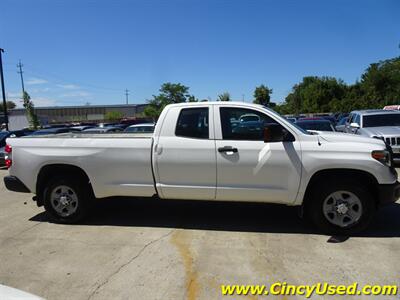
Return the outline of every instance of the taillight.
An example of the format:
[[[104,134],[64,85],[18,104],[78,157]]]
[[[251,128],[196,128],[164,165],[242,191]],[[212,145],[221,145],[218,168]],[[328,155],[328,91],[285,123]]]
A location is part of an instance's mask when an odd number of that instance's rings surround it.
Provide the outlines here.
[[[12,147],[10,145],[6,144],[5,148],[5,152],[9,154],[10,153],[12,152]]]
[[[6,154],[5,157],[5,164],[7,168],[10,168],[12,164],[12,148],[11,146],[7,144],[8,145],[6,145],[4,150]]]

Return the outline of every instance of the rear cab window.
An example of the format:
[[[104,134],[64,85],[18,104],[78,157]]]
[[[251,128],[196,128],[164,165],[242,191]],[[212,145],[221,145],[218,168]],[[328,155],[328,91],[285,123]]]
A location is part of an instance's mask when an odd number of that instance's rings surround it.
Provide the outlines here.
[[[201,139],[209,139],[209,107],[202,107],[200,108],[185,108],[181,110],[178,118],[175,133],[176,136],[183,137]]]

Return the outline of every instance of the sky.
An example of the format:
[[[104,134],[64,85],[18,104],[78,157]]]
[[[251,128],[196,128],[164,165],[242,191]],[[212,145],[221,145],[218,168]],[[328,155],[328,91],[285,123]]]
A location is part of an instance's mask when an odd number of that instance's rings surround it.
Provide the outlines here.
[[[21,106],[21,84],[16,65],[20,59],[23,65],[25,88],[32,98],[36,106],[102,104],[125,104],[125,89],[129,89],[129,103],[144,103],[159,91],[161,84],[166,82],[181,83],[189,87],[189,92],[198,98],[216,100],[219,93],[229,92],[233,100],[252,101],[255,87],[263,83],[273,89],[272,101],[282,102],[295,84],[301,81],[304,76],[333,76],[342,79],[349,84],[354,83],[371,63],[400,55],[400,0],[368,0],[360,1],[338,0],[327,1],[247,0],[110,0],[106,1],[72,0],[2,0],[1,5],[0,28],[0,48],[4,48],[3,59],[6,92],[8,98]]]

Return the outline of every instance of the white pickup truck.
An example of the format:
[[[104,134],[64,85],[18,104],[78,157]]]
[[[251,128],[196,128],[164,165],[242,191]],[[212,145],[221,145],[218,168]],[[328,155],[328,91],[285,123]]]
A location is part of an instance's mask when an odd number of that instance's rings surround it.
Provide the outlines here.
[[[379,206],[396,201],[400,194],[400,190],[396,172],[392,166],[391,149],[381,140],[339,133],[322,133],[315,135],[303,130],[271,110],[259,105],[230,102],[204,102],[168,105],[160,115],[153,135],[124,133],[95,135],[72,133],[49,136],[40,136],[8,139],[6,163],[9,167],[9,175],[3,179],[8,190],[37,194],[34,198],[39,206],[44,206],[50,218],[57,222],[72,223],[80,220],[90,211],[92,199],[115,196],[154,197],[161,199],[179,199],[276,203],[302,207],[301,211],[324,232],[348,234],[364,229]]]

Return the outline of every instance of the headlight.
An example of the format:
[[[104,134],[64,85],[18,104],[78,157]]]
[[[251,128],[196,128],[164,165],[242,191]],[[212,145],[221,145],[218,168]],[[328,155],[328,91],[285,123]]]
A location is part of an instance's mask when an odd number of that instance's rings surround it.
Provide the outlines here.
[[[371,152],[372,159],[373,158],[377,160],[383,164],[389,166],[387,167],[391,167],[391,156],[389,151],[385,150],[375,150]]]

